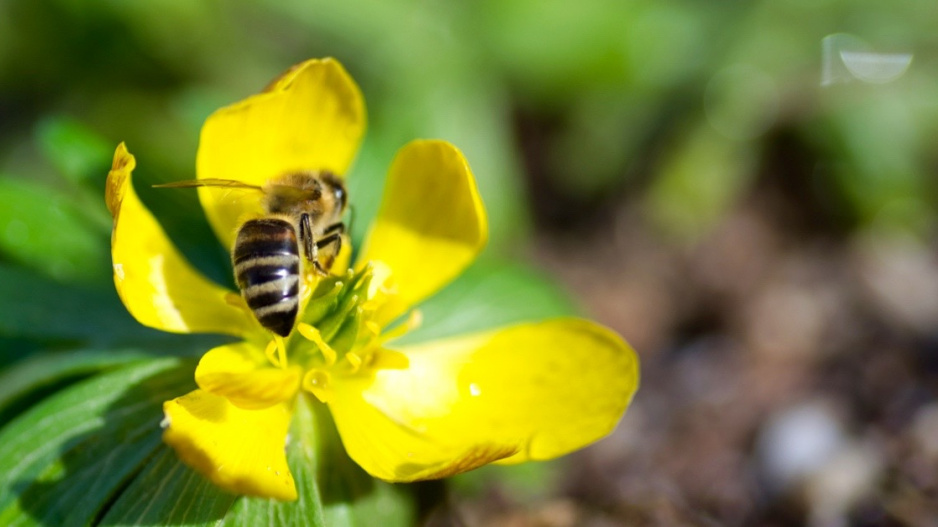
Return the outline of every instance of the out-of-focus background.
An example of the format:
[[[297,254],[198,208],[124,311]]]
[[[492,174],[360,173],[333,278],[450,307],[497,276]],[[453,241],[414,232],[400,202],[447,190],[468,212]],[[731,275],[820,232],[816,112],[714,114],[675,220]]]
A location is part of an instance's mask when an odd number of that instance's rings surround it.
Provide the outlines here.
[[[149,190],[151,183],[193,178],[199,128],[210,111],[256,92],[286,67],[310,57],[336,56],[362,87],[369,110],[369,131],[350,178],[357,241],[378,205],[382,178],[395,150],[414,137],[445,138],[462,148],[479,181],[493,232],[484,262],[521,262],[556,280],[583,313],[619,331],[642,358],[642,388],[616,432],[593,447],[554,462],[510,468],[492,467],[452,480],[449,507],[434,518],[471,525],[540,526],[621,525],[755,525],[764,526],[933,525],[938,515],[938,262],[935,255],[938,157],[938,3],[925,1],[799,0],[712,3],[686,0],[480,0],[472,2],[354,1],[109,2],[6,0],[0,8],[0,367],[10,367],[32,354],[84,345],[128,345],[139,334],[114,295],[109,262],[110,218],[102,202],[104,180],[115,144],[124,140],[138,158],[138,190],[189,258],[218,281],[228,281],[224,249],[215,246],[193,196]],[[521,282],[530,274],[520,267],[501,279]]]

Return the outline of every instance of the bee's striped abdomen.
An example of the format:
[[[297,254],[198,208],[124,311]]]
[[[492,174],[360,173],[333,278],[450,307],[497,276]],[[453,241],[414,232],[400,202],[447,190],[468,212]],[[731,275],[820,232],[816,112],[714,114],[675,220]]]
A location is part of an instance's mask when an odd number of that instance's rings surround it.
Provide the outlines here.
[[[287,336],[292,330],[298,311],[299,287],[299,266],[300,262],[296,232],[289,222],[274,218],[248,220],[239,230],[234,247],[233,261],[236,280],[248,305],[260,323],[265,327],[282,336]]]

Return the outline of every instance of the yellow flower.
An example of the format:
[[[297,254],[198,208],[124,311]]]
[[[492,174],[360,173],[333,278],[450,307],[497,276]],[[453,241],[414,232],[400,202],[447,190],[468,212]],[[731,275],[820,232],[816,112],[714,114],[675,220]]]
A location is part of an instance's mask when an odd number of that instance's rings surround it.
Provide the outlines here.
[[[585,320],[559,318],[414,345],[395,345],[394,339],[419,323],[419,313],[412,308],[452,280],[474,259],[487,240],[486,216],[467,162],[456,148],[443,141],[414,141],[401,150],[390,168],[384,200],[355,266],[330,279],[305,279],[296,329],[283,341],[259,326],[237,293],[212,283],[187,263],[137,196],[130,181],[136,159],[120,144],[108,180],[107,201],[114,218],[112,249],[115,284],[126,307],[142,324],[171,332],[229,334],[241,340],[208,351],[194,372],[199,389],[166,403],[165,440],[183,460],[222,487],[238,493],[292,500],[298,496],[284,453],[295,398],[307,397],[316,408],[329,408],[348,454],[372,476],[389,481],[410,481],[454,475],[491,462],[508,463],[549,459],[582,447],[608,434],[622,416],[638,384],[638,362],[633,350],[614,332]],[[336,60],[311,60],[294,67],[262,93],[212,114],[203,127],[197,162],[197,177],[233,179],[258,185],[293,170],[326,170],[344,176],[358,147],[366,123],[360,91]],[[201,202],[218,237],[230,249],[238,225],[259,211],[200,188]]]

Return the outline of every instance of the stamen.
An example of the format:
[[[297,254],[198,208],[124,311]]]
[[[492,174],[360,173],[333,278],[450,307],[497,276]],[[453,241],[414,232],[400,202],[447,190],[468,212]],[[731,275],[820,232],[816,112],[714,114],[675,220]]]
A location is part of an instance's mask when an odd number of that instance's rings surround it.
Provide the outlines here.
[[[274,340],[276,343],[277,349],[277,353],[281,367],[281,368],[286,369],[287,367],[287,358],[286,349],[283,337],[275,334],[274,336]]]
[[[276,340],[271,340],[267,345],[265,349],[265,356],[274,366],[283,368],[280,362],[279,357],[279,353],[278,346]]]
[[[388,341],[402,336],[420,326],[423,320],[422,313],[418,310],[412,310],[408,316],[407,320],[392,330],[384,334],[380,334],[380,326],[371,320],[365,323],[367,329],[372,335],[366,344],[356,353],[350,353],[346,354],[352,367],[352,373],[356,373],[364,362],[368,368],[375,367],[379,369],[402,369],[407,367],[409,363],[408,359],[401,353],[381,348],[383,344]]]
[[[246,304],[241,296],[231,292],[229,292],[224,295],[224,299],[226,303],[232,306],[240,308],[247,308]]]
[[[326,365],[334,365],[337,359],[337,352],[323,340],[320,331],[309,324],[303,323],[297,324],[297,331],[305,338],[313,342],[320,350],[324,358]]]
[[[368,263],[368,268],[371,273],[371,278],[368,285],[367,298],[374,299],[379,291],[383,295],[389,296],[395,294],[397,290],[396,284],[392,284],[390,280],[392,273],[389,267],[381,261],[372,261]]]
[[[351,352],[346,354],[346,357],[351,366],[351,373],[357,373],[362,365],[362,359],[357,353]]]
[[[285,345],[282,337],[278,335],[274,335],[273,339],[268,343],[265,349],[265,357],[275,366],[283,369],[287,369],[287,358]]]
[[[422,311],[418,309],[414,309],[409,315],[407,323],[409,330],[413,330],[419,328],[423,322],[423,318]]]

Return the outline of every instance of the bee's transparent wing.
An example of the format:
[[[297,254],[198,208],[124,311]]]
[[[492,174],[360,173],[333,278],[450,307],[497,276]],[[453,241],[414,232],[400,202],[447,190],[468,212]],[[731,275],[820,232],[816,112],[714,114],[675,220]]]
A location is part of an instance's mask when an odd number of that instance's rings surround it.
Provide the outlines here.
[[[233,243],[233,239],[229,240],[225,237],[227,232],[235,226],[239,226],[248,219],[264,216],[264,209],[265,195],[263,187],[232,180],[220,179],[201,179],[197,180],[180,181],[155,185],[156,188],[194,188],[203,187],[211,194],[211,198],[201,200],[207,214],[212,222],[218,236],[225,244]],[[221,228],[217,223],[217,219],[222,219]]]

